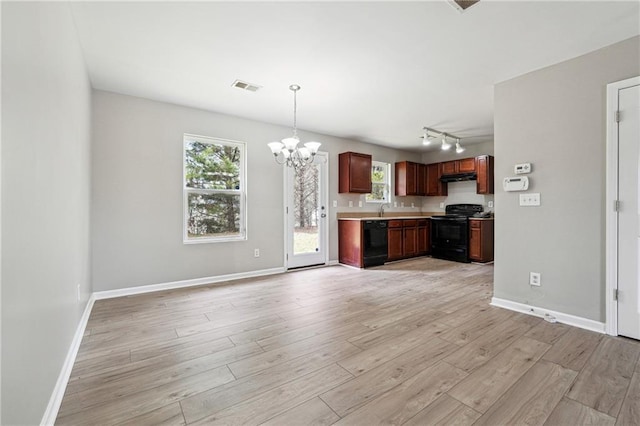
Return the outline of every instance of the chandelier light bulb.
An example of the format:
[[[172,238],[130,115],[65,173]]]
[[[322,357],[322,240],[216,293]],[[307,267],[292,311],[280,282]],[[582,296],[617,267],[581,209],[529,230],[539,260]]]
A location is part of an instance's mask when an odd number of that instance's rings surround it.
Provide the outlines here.
[[[285,138],[280,142],[272,142],[267,144],[274,156],[275,161],[280,164],[296,169],[313,163],[314,158],[317,153],[321,143],[317,142],[310,142],[304,143],[304,147],[298,147],[300,140],[297,134],[297,91],[300,90],[300,85],[293,84],[288,87],[293,92],[294,96],[293,125],[293,136]]]

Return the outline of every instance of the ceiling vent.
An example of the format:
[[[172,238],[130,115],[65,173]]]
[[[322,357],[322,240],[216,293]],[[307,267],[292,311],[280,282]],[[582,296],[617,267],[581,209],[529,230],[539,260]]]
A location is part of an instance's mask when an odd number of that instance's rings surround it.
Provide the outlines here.
[[[235,80],[232,85],[232,87],[234,87],[253,92],[255,92],[262,88],[262,86],[250,83],[240,80]]]
[[[460,12],[463,12],[468,8],[474,5],[480,1],[481,0],[448,0],[448,3],[453,7]]]

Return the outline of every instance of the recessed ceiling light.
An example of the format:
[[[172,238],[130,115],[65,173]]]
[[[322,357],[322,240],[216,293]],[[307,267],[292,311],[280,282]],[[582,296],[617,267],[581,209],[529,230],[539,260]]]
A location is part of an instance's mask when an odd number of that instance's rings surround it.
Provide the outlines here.
[[[240,80],[235,80],[232,85],[232,87],[234,87],[253,92],[255,92],[262,88],[262,86],[255,84],[250,83]]]

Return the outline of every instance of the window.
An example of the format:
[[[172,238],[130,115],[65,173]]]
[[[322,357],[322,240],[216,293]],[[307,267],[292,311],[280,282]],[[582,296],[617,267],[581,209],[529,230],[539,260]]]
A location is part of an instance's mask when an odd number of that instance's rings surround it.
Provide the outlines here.
[[[390,200],[389,196],[390,180],[390,164],[388,163],[373,161],[372,164],[371,176],[372,184],[372,193],[366,195],[366,202],[377,203],[388,203]]]
[[[184,185],[183,189],[184,201],[184,225],[183,242],[188,243],[197,243],[242,240],[246,239],[245,148],[244,143],[206,137],[184,134]]]

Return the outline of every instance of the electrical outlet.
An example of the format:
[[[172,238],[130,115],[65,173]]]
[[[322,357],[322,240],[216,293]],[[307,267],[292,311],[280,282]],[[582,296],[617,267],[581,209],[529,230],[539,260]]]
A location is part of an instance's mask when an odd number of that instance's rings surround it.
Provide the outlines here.
[[[358,202],[358,207],[363,207],[363,203],[360,199]]]
[[[396,202],[394,202],[394,207],[397,208],[398,207],[398,203]]]
[[[337,208],[338,205],[337,200],[333,200],[333,207],[336,208]]]
[[[404,202],[401,202],[401,206],[403,209],[404,205]]]
[[[442,201],[439,205],[439,206],[441,209],[445,207],[443,202]]]
[[[260,257],[260,251],[257,247],[255,250],[254,248],[254,257]]]
[[[488,208],[492,208],[494,207],[494,203],[493,201],[489,201],[488,204]]]
[[[415,205],[412,201],[411,206],[413,209],[415,206]]]
[[[349,203],[349,207],[353,207],[353,201],[350,200]]]
[[[536,272],[530,272],[530,279],[529,284],[532,286],[541,286],[541,274]]]

